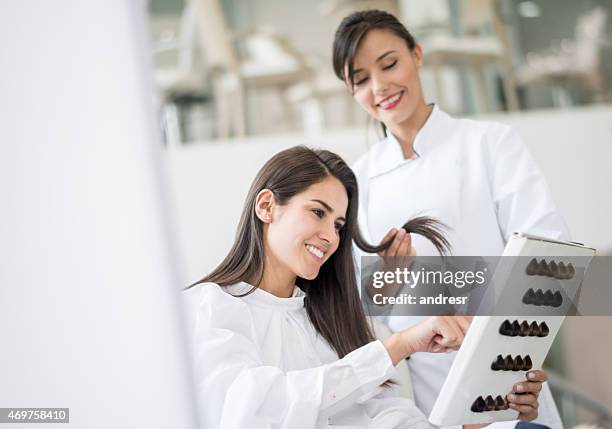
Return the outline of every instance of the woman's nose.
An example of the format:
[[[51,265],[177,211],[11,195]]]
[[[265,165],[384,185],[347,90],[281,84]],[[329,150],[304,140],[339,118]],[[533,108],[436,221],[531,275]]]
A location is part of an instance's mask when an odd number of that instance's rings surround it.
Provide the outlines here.
[[[387,82],[381,77],[377,76],[378,75],[374,75],[371,77],[372,85],[372,90],[375,95],[383,95],[386,93],[388,86]]]
[[[332,226],[327,225],[321,230],[319,235],[321,239],[325,241],[328,245],[332,244],[336,238],[336,228],[335,224],[330,225]]]

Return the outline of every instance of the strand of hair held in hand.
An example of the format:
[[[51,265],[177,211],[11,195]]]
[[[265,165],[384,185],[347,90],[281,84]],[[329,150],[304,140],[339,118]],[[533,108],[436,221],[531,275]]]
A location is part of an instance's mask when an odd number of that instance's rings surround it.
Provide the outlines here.
[[[409,233],[413,233],[421,235],[429,240],[436,248],[441,255],[450,254],[451,250],[451,246],[444,234],[444,230],[449,228],[445,224],[433,218],[425,216],[419,216],[408,221],[401,227]],[[394,240],[395,236],[378,245],[372,245],[366,242],[360,234],[356,233],[354,238],[355,242],[359,248],[368,253],[378,253],[389,248]]]

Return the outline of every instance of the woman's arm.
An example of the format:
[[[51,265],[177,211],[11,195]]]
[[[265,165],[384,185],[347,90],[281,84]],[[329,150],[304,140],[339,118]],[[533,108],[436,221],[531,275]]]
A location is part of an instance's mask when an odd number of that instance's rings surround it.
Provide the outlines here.
[[[511,127],[501,127],[488,137],[492,140],[491,148],[489,173],[491,177],[492,189],[492,196],[496,205],[498,222],[505,241],[508,241],[513,232],[524,232],[556,239],[569,240],[569,231],[554,202],[548,185],[542,173],[520,137]]]
[[[318,421],[380,390],[380,385],[395,376],[394,365],[412,353],[420,351],[442,351],[459,346],[469,323],[466,319],[462,325],[454,318],[435,317],[395,334],[385,342],[374,341],[359,348],[340,359],[329,364],[303,370],[287,371],[263,363],[247,306],[238,299],[230,296],[215,285],[203,285],[203,299],[199,309],[196,331],[196,378],[205,422],[212,427],[256,428],[275,423],[281,427],[315,427]],[[421,422],[418,427],[430,427],[423,415],[414,417]]]
[[[472,317],[470,316],[434,316],[406,329],[394,333],[384,342],[385,346],[394,365],[409,356],[417,352],[441,353],[451,350],[458,350],[468,330]]]

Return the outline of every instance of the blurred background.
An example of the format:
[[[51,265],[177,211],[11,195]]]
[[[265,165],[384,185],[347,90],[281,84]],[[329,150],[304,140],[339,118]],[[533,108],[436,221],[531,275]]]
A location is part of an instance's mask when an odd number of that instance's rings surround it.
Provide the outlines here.
[[[352,163],[378,139],[376,129],[332,72],[331,59],[332,36],[342,17],[355,10],[374,8],[387,10],[399,17],[424,47],[425,63],[421,74],[426,99],[452,114],[508,123],[517,129],[547,177],[554,197],[570,227],[573,239],[598,249],[600,255],[612,255],[612,2],[608,0],[392,0],[385,1],[335,0],[153,0],[149,3],[155,86],[154,101],[158,127],[163,137],[164,160],[170,180],[171,205],[184,285],[197,280],[216,265],[228,251],[249,184],[262,164],[277,151],[299,144],[331,149]],[[547,361],[552,387],[567,428],[585,422],[611,428],[612,380],[608,366],[612,350],[612,319],[605,317],[569,317]]]
[[[608,84],[612,77],[611,2],[607,0],[386,0],[374,1],[352,0],[316,0],[305,2],[294,0],[152,0],[150,4],[157,84],[160,89],[160,110],[169,144],[298,131],[311,132],[363,124],[365,116],[347,99],[351,97],[331,70],[331,43],[335,29],[342,18],[352,11],[367,8],[386,9],[400,18],[424,47],[425,65],[422,75],[426,97],[450,113],[463,115],[580,106],[611,101],[612,91]]]

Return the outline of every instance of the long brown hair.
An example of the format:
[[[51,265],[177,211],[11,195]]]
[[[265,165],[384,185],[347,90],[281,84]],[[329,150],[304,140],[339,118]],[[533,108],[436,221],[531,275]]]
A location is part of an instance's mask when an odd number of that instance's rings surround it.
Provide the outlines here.
[[[305,292],[305,307],[310,320],[317,331],[341,357],[372,341],[374,337],[367,323],[359,297],[352,248],[353,239],[360,248],[369,253],[379,252],[389,247],[392,239],[379,245],[371,245],[364,240],[357,226],[358,192],[356,177],[348,165],[337,155],[329,151],[298,146],[280,152],[271,158],[259,171],[247,195],[234,243],[225,259],[209,274],[189,287],[202,283],[212,282],[224,287],[245,281],[254,286],[247,294],[255,290],[262,279],[264,268],[264,247],[263,224],[255,212],[256,197],[261,190],[268,189],[273,193],[277,204],[284,205],[294,196],[331,175],[339,180],[347,190],[348,202],[345,225],[340,231],[340,242],[337,250],[322,266],[317,277],[313,281],[297,277],[296,285]],[[403,226],[407,231],[424,235],[443,253],[449,250],[449,245],[442,233],[442,224],[429,217],[414,218]]]

